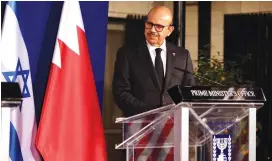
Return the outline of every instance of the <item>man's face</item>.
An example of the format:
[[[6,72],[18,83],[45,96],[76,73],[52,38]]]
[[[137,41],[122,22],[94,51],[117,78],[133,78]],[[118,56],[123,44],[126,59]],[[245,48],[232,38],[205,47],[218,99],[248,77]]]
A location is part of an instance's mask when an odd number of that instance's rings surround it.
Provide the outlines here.
[[[157,12],[153,12],[148,15],[148,18],[146,22],[145,23],[145,37],[148,42],[153,46],[160,46],[163,42],[165,38],[171,34],[174,29],[174,27],[172,26],[170,26],[172,19],[169,15]]]

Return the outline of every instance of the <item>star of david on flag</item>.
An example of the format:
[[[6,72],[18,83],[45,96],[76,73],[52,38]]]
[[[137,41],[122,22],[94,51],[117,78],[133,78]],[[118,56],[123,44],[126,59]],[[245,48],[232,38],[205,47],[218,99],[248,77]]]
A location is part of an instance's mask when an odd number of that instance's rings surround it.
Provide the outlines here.
[[[21,64],[20,59],[18,59],[17,66],[16,65],[16,70],[14,71],[6,72],[2,72],[7,82],[16,82],[16,80],[18,76],[22,76],[23,82],[22,94],[23,98],[25,98],[30,97],[29,88],[28,90],[27,84],[27,80],[29,76],[29,72],[31,71],[27,70],[23,70]]]

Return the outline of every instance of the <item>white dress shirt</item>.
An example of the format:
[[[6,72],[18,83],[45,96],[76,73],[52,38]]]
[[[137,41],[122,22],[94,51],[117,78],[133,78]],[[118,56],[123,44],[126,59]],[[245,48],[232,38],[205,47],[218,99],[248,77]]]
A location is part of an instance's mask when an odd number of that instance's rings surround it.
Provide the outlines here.
[[[166,53],[167,53],[166,48],[166,41],[164,40],[163,44],[159,47],[151,46],[151,44],[147,41],[146,40],[147,44],[147,45],[151,58],[152,61],[154,66],[155,66],[155,61],[156,53],[155,49],[157,48],[161,48],[162,49],[161,54],[161,58],[163,63],[164,75],[165,77],[166,69],[166,56],[167,58]]]

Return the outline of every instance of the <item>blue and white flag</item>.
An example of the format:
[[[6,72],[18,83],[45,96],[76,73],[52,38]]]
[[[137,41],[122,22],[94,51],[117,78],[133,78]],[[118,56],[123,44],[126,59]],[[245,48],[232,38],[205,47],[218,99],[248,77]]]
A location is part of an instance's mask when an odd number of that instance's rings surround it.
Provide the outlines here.
[[[20,28],[20,21],[18,21],[18,16],[16,10],[17,10],[15,1],[8,3],[6,7],[4,21],[3,20],[1,43],[1,82],[18,82],[20,86],[23,98],[23,104],[16,108],[2,108],[2,120],[0,144],[0,161],[39,161],[40,157],[35,146],[36,128],[35,110],[32,86],[31,72],[29,63],[28,52],[24,41],[23,32]],[[31,22],[28,23],[31,25]]]

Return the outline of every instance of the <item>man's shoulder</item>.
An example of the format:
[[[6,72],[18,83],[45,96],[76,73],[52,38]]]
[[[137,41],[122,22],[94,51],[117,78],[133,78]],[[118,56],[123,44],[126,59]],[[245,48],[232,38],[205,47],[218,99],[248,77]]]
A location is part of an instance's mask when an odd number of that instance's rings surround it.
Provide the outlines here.
[[[172,43],[168,41],[167,42],[167,48],[168,48],[174,52],[178,54],[180,54],[184,55],[185,53],[185,55],[189,54],[189,50],[185,49],[187,48],[181,47]]]

